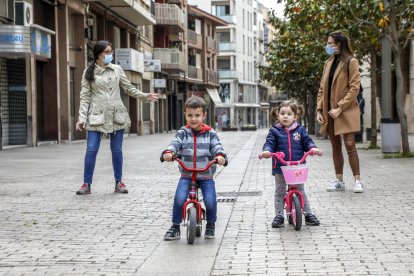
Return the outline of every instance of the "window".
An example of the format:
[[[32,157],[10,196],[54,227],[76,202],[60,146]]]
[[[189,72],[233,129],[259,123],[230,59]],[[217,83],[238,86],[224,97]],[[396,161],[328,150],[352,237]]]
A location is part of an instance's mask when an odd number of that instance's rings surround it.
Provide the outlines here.
[[[219,16],[230,15],[230,5],[223,5],[219,6],[213,6],[213,15]]]
[[[14,20],[14,1],[12,0],[0,0],[0,19],[2,18],[6,18],[10,20],[10,21]]]

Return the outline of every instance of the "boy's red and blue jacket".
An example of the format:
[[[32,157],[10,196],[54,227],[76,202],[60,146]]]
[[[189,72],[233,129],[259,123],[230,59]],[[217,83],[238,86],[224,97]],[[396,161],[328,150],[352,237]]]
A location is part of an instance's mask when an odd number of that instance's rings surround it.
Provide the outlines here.
[[[295,161],[300,160],[303,156],[304,152],[308,151],[312,148],[316,147],[312,139],[309,135],[304,127],[295,122],[294,122],[291,127],[287,129],[279,123],[271,127],[267,136],[266,141],[263,147],[263,151],[276,152],[283,152],[285,155],[284,159],[287,161]],[[272,174],[282,174],[281,167],[283,165],[280,161],[276,161],[276,159],[272,157]]]
[[[184,126],[178,130],[174,138],[166,149],[162,153],[162,155],[167,152],[174,153],[181,156],[181,159],[187,167],[192,168],[196,167],[199,168],[203,168],[212,160],[217,156],[222,155],[225,159],[227,165],[227,157],[216,131],[209,126],[203,124],[201,131],[195,136],[193,130],[188,126]],[[197,179],[212,179],[216,171],[216,165],[214,164],[210,169],[205,172],[197,174]],[[181,177],[186,178],[191,178],[192,173],[184,170],[179,164],[179,168],[181,173]]]

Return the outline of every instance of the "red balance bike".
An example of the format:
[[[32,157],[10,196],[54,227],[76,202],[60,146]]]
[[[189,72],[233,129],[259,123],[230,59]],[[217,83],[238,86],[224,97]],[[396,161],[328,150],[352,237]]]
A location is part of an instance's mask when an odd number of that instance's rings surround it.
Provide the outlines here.
[[[199,200],[198,193],[200,187],[196,180],[198,173],[207,171],[212,165],[217,163],[216,159],[211,160],[204,168],[188,168],[180,158],[180,156],[174,156],[174,160],[178,162],[182,167],[183,169],[192,173],[192,179],[190,185],[188,200],[184,203],[182,212],[183,214],[184,224],[187,230],[186,232],[187,240],[188,244],[193,244],[195,240],[195,237],[200,237],[202,232],[202,220],[206,220],[206,213],[205,209]],[[163,158],[161,161],[164,162]]]
[[[307,181],[308,167],[304,163],[308,155],[313,155],[313,151],[307,151],[299,161],[284,161],[285,154],[282,152],[270,153],[271,156],[276,159],[275,162],[275,166],[278,159],[282,164],[287,165],[281,167],[288,188],[287,192],[285,196],[285,209],[289,224],[292,224],[295,230],[300,231],[302,224],[302,215],[304,208],[304,197],[300,190],[297,189],[297,184],[303,184]],[[263,158],[262,154],[260,154],[259,159]],[[322,153],[318,154],[322,156]]]

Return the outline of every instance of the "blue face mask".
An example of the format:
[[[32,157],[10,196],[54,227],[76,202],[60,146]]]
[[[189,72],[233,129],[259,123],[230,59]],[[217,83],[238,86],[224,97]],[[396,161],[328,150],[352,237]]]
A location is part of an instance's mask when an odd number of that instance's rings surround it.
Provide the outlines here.
[[[104,63],[104,64],[108,64],[112,62],[113,58],[113,55],[111,54],[107,54],[106,56],[105,54]]]
[[[336,50],[337,49],[328,45],[326,45],[325,48],[325,52],[330,56],[332,56],[335,52]]]

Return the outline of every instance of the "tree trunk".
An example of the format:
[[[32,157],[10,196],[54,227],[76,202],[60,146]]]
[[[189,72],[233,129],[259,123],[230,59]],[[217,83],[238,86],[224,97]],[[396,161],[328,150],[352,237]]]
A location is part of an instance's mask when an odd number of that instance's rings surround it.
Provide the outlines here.
[[[404,109],[406,94],[404,90],[404,80],[401,67],[401,59],[399,51],[393,48],[394,56],[395,69],[396,83],[396,102],[397,112],[401,128],[401,133],[402,151],[405,155],[410,152],[410,150],[408,138],[407,117]]]
[[[371,61],[371,69],[370,73],[371,77],[371,138],[370,136],[371,147],[376,148],[377,144],[377,106],[376,102],[377,96],[376,97],[377,71],[377,57],[376,52],[377,52],[375,47],[371,47],[370,49]]]
[[[315,105],[316,107],[315,98],[316,97],[315,95],[312,91],[310,94],[309,92],[309,102],[307,116],[308,114],[308,130],[309,134],[315,135],[316,134],[315,125]]]

